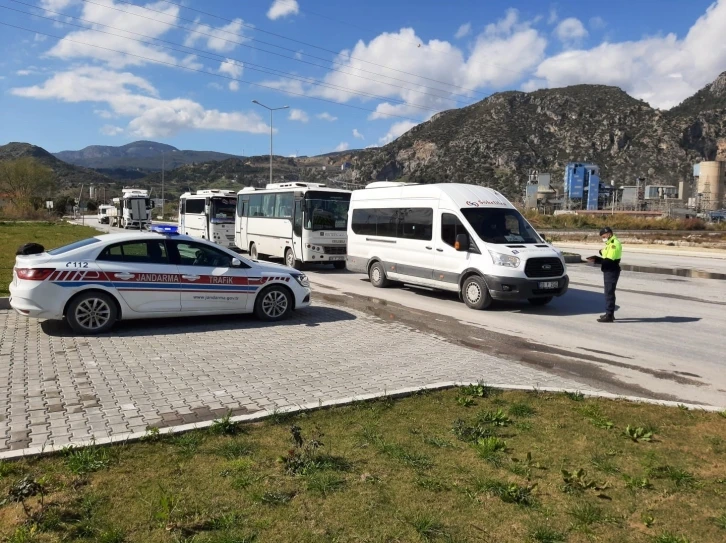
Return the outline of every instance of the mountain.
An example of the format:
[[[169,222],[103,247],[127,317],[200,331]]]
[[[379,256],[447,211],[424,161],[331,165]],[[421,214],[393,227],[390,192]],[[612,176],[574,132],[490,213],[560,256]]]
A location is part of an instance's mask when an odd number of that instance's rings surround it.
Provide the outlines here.
[[[605,182],[615,181],[619,185],[633,183],[636,177],[645,177],[654,182],[673,184],[690,177],[692,163],[706,156],[694,147],[684,144],[681,125],[692,111],[700,110],[698,104],[677,121],[672,117],[627,94],[619,88],[599,85],[579,85],[563,88],[545,89],[527,93],[514,91],[498,93],[468,107],[439,113],[382,148],[370,149],[358,154],[353,161],[355,179],[362,184],[371,180],[401,179],[413,182],[461,182],[485,184],[500,190],[510,197],[520,197],[530,169],[550,173],[555,180],[563,179],[565,163],[585,161],[598,164]]]
[[[671,110],[666,114],[672,121],[680,132],[681,142],[682,147],[691,150],[707,160],[726,160],[726,72],[723,72],[717,79]]]
[[[26,143],[12,142],[6,145],[0,146],[0,161],[9,160],[25,157],[31,157],[49,168],[55,173],[59,187],[63,188],[94,184],[110,184],[116,182],[107,176],[93,170],[72,165],[60,160],[41,147]]]
[[[219,161],[234,157],[234,155],[209,151],[180,150],[172,146],[150,141],[139,141],[117,147],[111,146],[90,146],[78,151],[62,151],[53,155],[57,158],[74,165],[105,171],[114,176],[121,176],[128,175],[128,171],[140,171],[145,173],[161,171],[163,162],[166,169],[172,169],[186,164]]]

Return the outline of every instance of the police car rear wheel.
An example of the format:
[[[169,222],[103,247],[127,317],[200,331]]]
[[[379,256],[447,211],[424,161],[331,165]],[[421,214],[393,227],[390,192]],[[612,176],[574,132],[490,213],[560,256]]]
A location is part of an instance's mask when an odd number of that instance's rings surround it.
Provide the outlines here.
[[[469,308],[480,310],[488,308],[492,304],[492,299],[485,281],[480,276],[471,276],[465,280],[462,286],[462,296],[464,301]]]
[[[267,321],[275,321],[283,319],[288,316],[292,309],[292,301],[290,293],[284,287],[278,286],[270,286],[257,297],[255,304],[255,314],[260,320]]]
[[[114,301],[106,294],[99,292],[93,292],[94,293],[81,294],[73,300],[68,307],[66,314],[66,318],[70,326],[76,333],[85,334],[99,334],[108,331],[115,323],[117,319],[117,310]]]
[[[553,297],[545,297],[541,298],[532,298],[528,299],[528,300],[531,305],[538,306],[543,306],[549,304],[553,299]]]

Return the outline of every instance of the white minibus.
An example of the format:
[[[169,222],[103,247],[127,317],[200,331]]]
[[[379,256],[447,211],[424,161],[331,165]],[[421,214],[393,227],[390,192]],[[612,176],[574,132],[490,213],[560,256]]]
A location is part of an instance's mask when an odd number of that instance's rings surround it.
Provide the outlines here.
[[[238,193],[237,211],[235,225],[235,240],[238,248],[249,253],[253,259],[265,256],[284,258],[286,265],[299,268],[308,263],[332,263],[336,269],[345,269],[348,209],[351,195],[350,191],[328,188],[323,184],[290,182],[284,183],[268,184],[265,189],[246,188]]]
[[[348,246],[347,267],[350,271],[366,273],[375,287],[385,287],[397,282],[456,292],[471,309],[485,309],[495,300],[527,300],[534,305],[544,305],[567,291],[569,282],[562,253],[544,241],[513,205],[499,192],[482,186],[452,183],[419,185],[390,182],[376,182],[352,193],[348,225]]]
[[[100,224],[110,224],[109,210],[115,209],[113,205],[99,205],[97,211],[97,217]]]
[[[228,248],[235,248],[234,232],[235,212],[237,200],[237,194],[230,190],[209,189],[196,191],[195,193],[185,193],[180,197],[178,223],[179,233],[208,240]]]

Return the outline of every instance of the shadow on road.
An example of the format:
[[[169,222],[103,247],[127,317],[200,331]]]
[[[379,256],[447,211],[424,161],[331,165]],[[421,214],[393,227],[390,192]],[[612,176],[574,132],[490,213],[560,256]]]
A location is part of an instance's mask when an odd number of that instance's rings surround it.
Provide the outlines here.
[[[701,318],[691,317],[663,316],[665,317],[641,318],[632,318],[616,319],[615,323],[686,323],[697,322],[701,320]]]
[[[273,323],[267,323],[256,320],[254,316],[248,314],[238,315],[182,317],[147,320],[132,320],[119,322],[109,333],[100,335],[99,337],[146,337],[160,335],[194,334],[219,331],[244,332],[262,328],[277,327],[283,334],[285,327],[296,326],[316,327],[328,323],[356,320],[356,316],[348,312],[336,308],[312,306],[295,312],[289,319]],[[41,323],[42,331],[51,337],[82,337],[72,331],[64,321],[47,320]]]

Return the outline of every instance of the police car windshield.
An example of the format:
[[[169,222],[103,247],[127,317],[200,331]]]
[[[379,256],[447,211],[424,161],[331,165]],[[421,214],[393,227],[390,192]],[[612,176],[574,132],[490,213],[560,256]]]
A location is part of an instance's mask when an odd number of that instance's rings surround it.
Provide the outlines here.
[[[91,245],[100,241],[102,241],[97,238],[90,238],[83,240],[51,250],[48,250],[47,253],[54,256],[66,253],[76,249]]]
[[[484,242],[496,244],[516,244],[541,243],[542,239],[538,235],[517,210],[506,208],[465,208],[460,210],[477,234]]]

